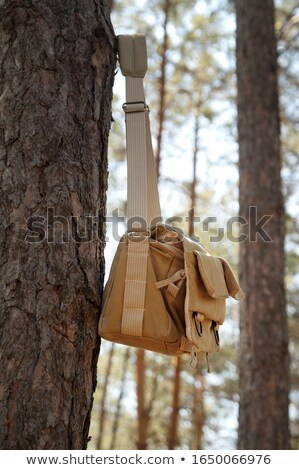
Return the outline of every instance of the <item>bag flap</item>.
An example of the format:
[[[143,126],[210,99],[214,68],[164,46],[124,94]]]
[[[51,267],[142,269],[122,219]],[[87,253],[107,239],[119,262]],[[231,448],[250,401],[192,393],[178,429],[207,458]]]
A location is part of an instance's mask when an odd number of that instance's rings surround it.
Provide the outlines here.
[[[197,260],[199,271],[208,294],[213,298],[228,298],[230,294],[226,282],[223,264],[219,258],[203,253],[197,251]]]
[[[239,301],[244,299],[245,295],[238,282],[234,275],[234,274],[231,268],[226,260],[222,258],[218,258],[221,262],[223,267],[226,284],[230,295],[234,298]]]
[[[197,252],[197,257],[198,267],[205,287],[209,295],[214,298],[226,298],[230,296],[238,300],[244,299],[245,295],[238,282],[229,264],[225,259],[204,254],[204,253]]]

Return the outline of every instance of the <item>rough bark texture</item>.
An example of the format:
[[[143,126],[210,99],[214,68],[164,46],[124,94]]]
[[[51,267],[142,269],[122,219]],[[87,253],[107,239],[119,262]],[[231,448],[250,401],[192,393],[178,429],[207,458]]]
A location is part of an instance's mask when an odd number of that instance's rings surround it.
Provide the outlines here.
[[[241,311],[240,364],[240,403],[239,426],[239,449],[288,449],[288,395],[289,387],[288,364],[288,340],[284,282],[284,210],[281,189],[281,175],[277,73],[277,62],[276,43],[274,31],[274,8],[272,0],[237,0],[237,67],[238,89],[238,121],[240,156],[240,215],[247,220],[248,224],[242,226],[242,232],[247,235],[247,240],[240,244],[240,281],[247,294]],[[263,228],[272,241],[266,241],[255,230],[255,211],[248,212],[250,206],[257,206],[257,221],[265,215],[273,216]]]
[[[0,354],[1,359],[0,382],[0,448],[5,449],[84,449],[87,445],[92,397],[95,386],[99,341],[97,335],[97,325],[104,269],[103,252],[104,241],[103,224],[99,219],[98,242],[96,230],[86,217],[104,213],[107,181],[107,144],[111,118],[110,106],[115,63],[115,40],[106,2],[102,0],[1,0],[0,5],[0,240]],[[83,238],[84,226],[88,225],[88,238]]]

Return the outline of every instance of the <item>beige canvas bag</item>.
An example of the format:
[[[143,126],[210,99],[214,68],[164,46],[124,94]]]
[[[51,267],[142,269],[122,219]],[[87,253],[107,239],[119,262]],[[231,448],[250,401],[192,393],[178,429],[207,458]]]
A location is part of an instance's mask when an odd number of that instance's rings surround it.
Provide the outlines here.
[[[154,158],[151,140],[149,109],[145,102],[143,81],[147,68],[147,60],[145,35],[124,35],[118,37],[119,60],[122,72],[126,79],[126,103],[122,106],[125,112],[128,174],[127,229],[118,246],[104,292],[103,306],[99,323],[99,335],[107,340],[170,355],[179,355],[189,352],[191,365],[196,366],[198,353],[210,353],[219,350],[219,327],[225,319],[225,301],[230,295],[239,301],[244,295],[229,265],[224,259],[212,256],[199,244],[191,240],[176,228],[162,223]]]

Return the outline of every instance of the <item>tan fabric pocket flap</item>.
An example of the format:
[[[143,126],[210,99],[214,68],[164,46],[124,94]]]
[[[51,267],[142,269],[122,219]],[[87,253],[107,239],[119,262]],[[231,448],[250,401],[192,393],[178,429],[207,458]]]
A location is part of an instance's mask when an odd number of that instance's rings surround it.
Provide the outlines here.
[[[203,253],[196,252],[199,271],[208,294],[214,298],[227,298],[230,296],[238,300],[242,300],[245,296],[229,264],[225,259],[208,255]]]
[[[207,292],[212,298],[228,298],[230,295],[226,285],[223,265],[220,259],[203,253],[198,252],[196,253],[197,257],[198,267],[204,284]]]
[[[222,258],[218,258],[221,262],[223,267],[226,284],[230,296],[231,296],[237,300],[239,301],[244,299],[245,295],[238,282],[234,275],[234,274],[231,268],[226,260]]]

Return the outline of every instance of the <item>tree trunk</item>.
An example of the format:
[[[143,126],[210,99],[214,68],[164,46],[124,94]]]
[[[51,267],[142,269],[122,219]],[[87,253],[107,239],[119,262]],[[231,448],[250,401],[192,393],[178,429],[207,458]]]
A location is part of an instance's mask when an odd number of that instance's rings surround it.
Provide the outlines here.
[[[137,412],[138,416],[137,429],[138,436],[137,441],[137,450],[146,450],[147,446],[147,433],[149,421],[149,414],[148,409],[145,402],[145,353],[143,349],[138,349],[137,352]]]
[[[99,431],[96,448],[99,450],[102,448],[102,441],[104,433],[106,419],[106,402],[109,380],[110,376],[112,367],[113,359],[115,348],[115,343],[111,343],[111,345],[108,356],[108,361],[105,374],[103,386],[102,391],[102,397],[100,405],[99,424]]]
[[[240,244],[240,281],[246,292],[246,298],[242,307],[240,322],[240,401],[239,424],[239,449],[287,449],[289,444],[288,431],[288,400],[289,384],[288,361],[288,338],[284,283],[284,236],[285,230],[284,209],[281,188],[281,166],[280,149],[276,43],[274,29],[274,8],[272,0],[236,0],[237,24],[238,123],[240,158],[240,214],[243,219],[242,233],[248,238]],[[265,218],[258,224],[263,217],[269,215],[272,219]]]
[[[172,405],[172,409],[170,417],[170,421],[168,439],[168,449],[173,450],[177,444],[177,438],[178,422],[180,406],[179,404],[180,392],[181,387],[180,386],[180,378],[181,366],[182,360],[180,356],[173,358],[174,368],[173,386]]]
[[[153,356],[151,365],[146,365],[146,357],[144,349],[138,349],[137,352],[137,402],[138,414],[137,431],[138,435],[137,440],[137,449],[143,450],[147,448],[148,431],[155,401],[157,397],[160,372],[158,361],[157,362]],[[151,370],[151,383],[146,386],[146,368]],[[151,389],[150,390],[146,401],[146,388]]]
[[[204,377],[195,369],[193,377],[194,382],[193,387],[193,403],[192,424],[193,429],[191,441],[191,449],[197,450],[201,449],[201,445],[204,421],[204,398],[203,394],[205,383]],[[190,237],[194,236],[194,220],[197,203],[197,170],[199,150],[199,132],[200,118],[199,113],[196,113],[194,120],[194,138],[193,159],[192,163],[193,169],[193,176],[190,188],[190,207],[188,221],[188,233]]]
[[[193,429],[191,445],[191,449],[198,450],[202,449],[202,440],[204,420],[204,391],[205,381],[203,376],[195,369],[194,376],[193,395],[194,399],[193,404]]]
[[[157,176],[159,180],[160,171],[162,140],[162,138],[165,120],[165,108],[166,86],[166,71],[168,43],[168,28],[169,14],[171,6],[171,0],[165,0],[163,7],[164,20],[163,23],[163,41],[161,51],[161,59],[160,76],[158,81],[159,89],[159,96],[158,119],[157,144],[156,155],[155,153],[156,163]]]
[[[131,349],[129,347],[125,350],[124,354],[122,368],[122,374],[120,382],[121,386],[114,417],[112,429],[111,443],[109,447],[110,450],[117,448],[116,446],[117,430],[118,430],[121,413],[121,409],[122,403],[124,397],[126,385],[126,378],[129,361]]]
[[[190,205],[188,221],[188,233],[190,237],[194,236],[194,220],[197,195],[196,197],[197,177],[197,164],[199,149],[199,115],[200,114],[196,113],[194,121],[194,139],[193,158],[192,162],[193,174],[192,181],[190,185]]]
[[[111,118],[110,106],[115,65],[115,39],[105,0],[86,2],[69,0],[2,0],[0,6],[0,176],[1,180],[0,201],[0,349],[1,364],[0,379],[0,449],[84,449],[87,445],[93,392],[96,384],[96,368],[99,346],[97,326],[104,271],[103,247],[105,237],[102,220],[105,210],[105,195],[107,184],[107,144]],[[99,211],[99,226],[96,232],[97,212]]]

